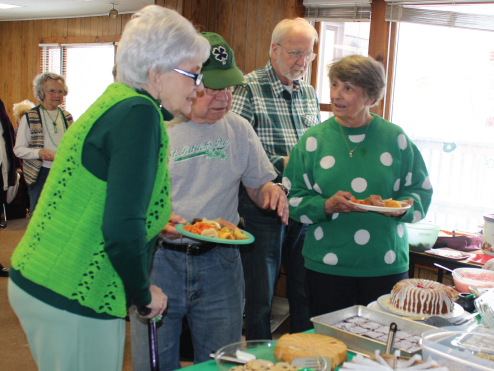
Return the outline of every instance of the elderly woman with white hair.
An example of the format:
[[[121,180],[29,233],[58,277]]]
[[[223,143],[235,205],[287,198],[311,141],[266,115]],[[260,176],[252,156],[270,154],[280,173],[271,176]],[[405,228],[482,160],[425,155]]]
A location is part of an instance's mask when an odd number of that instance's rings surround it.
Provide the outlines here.
[[[161,289],[149,283],[149,271],[157,236],[170,219],[170,184],[167,164],[168,138],[164,123],[175,115],[190,113],[192,100],[203,88],[200,70],[209,53],[209,42],[198,34],[190,22],[173,10],[151,5],[136,13],[125,27],[117,53],[118,83],[112,83],[66,134],[58,149],[56,158],[34,214],[24,237],[13,254],[9,286],[9,298],[27,336],[32,352],[40,371],[51,370],[121,370],[125,337],[125,316],[131,303],[151,309],[145,319],[154,317],[166,310],[167,298]]]
[[[17,157],[23,160],[23,170],[28,189],[30,201],[30,211],[32,216],[54,160],[59,144],[67,129],[74,122],[71,114],[59,107],[63,102],[63,97],[68,94],[68,89],[63,76],[50,72],[45,72],[36,76],[33,82],[34,96],[40,100],[40,104],[26,112],[18,124],[17,137],[14,152]]]

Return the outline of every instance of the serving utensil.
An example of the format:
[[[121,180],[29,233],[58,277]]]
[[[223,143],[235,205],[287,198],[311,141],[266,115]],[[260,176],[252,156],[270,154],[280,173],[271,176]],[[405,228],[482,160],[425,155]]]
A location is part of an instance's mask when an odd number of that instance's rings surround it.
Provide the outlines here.
[[[332,360],[330,357],[299,357],[301,358],[296,358],[292,360],[291,364],[296,366],[302,369],[306,369],[304,368],[311,369],[316,371],[325,370],[323,369],[331,370],[332,366]],[[324,362],[320,362],[322,358],[326,361],[327,367],[325,368]]]
[[[437,327],[452,326],[456,326],[461,325],[466,323],[470,320],[478,315],[480,313],[473,313],[463,318],[461,318],[453,322],[450,321],[444,318],[437,316],[433,316],[426,319],[425,323],[429,325]]]

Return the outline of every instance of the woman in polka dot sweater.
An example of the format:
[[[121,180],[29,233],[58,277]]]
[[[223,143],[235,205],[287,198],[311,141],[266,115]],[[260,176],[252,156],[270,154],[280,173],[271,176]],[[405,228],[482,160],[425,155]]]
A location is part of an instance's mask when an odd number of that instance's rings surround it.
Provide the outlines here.
[[[332,65],[329,72],[331,101],[334,117],[308,130],[291,152],[289,162],[284,172],[283,184],[290,190],[290,218],[309,224],[303,252],[307,276],[307,287],[312,317],[358,304],[365,305],[390,292],[396,282],[407,278],[408,266],[408,244],[404,222],[416,222],[424,218],[431,202],[432,188],[422,156],[401,128],[369,112],[370,108],[378,103],[384,94],[385,76],[382,65],[369,57],[355,55],[344,58]],[[405,201],[412,206],[408,210],[386,213],[366,212],[347,202],[352,198],[363,199],[370,196]]]

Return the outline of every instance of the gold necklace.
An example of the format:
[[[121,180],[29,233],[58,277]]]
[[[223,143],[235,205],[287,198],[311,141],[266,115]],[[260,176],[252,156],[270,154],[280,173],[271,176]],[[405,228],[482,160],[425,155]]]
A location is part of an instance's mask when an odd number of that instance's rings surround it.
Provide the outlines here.
[[[347,146],[350,152],[349,153],[349,157],[353,158],[353,153],[357,148],[360,144],[365,138],[365,136],[370,126],[372,119],[369,121],[369,125],[368,123],[367,128],[364,134],[364,138],[361,142],[360,142],[352,149],[350,149],[350,147],[343,132],[341,123],[338,122],[340,126],[340,130]]]

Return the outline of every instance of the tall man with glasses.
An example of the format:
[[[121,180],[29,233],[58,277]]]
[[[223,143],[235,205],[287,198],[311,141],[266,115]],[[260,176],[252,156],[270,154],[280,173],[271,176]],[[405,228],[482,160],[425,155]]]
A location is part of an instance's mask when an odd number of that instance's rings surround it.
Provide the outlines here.
[[[245,84],[237,88],[233,96],[232,111],[246,118],[256,131],[271,162],[276,169],[277,177],[276,182],[282,182],[284,169],[288,161],[291,150],[309,127],[320,124],[319,106],[315,91],[308,83],[300,80],[307,70],[308,65],[316,56],[313,52],[314,43],[318,40],[317,32],[308,22],[301,18],[282,20],[273,30],[270,52],[270,60],[266,65],[245,76]],[[287,294],[290,310],[290,332],[300,332],[311,328],[309,309],[304,287],[305,281],[304,262],[302,252],[307,225],[290,219],[288,226],[283,225],[272,211],[259,209],[247,196],[243,189],[240,193],[239,210],[240,216],[244,218],[246,230],[255,236],[255,242],[247,248],[241,250],[242,262],[245,278],[246,290],[245,321],[246,339],[271,339],[270,322],[270,314],[275,283],[282,262],[287,274]],[[289,190],[290,184],[283,182],[284,186]]]
[[[211,55],[202,70],[205,89],[197,94],[189,117],[176,118],[167,124],[170,141],[168,163],[171,185],[172,217],[162,232],[162,239],[155,254],[150,279],[151,284],[162,286],[168,295],[168,307],[158,331],[159,360],[162,371],[180,369],[179,350],[182,319],[186,316],[190,326],[196,364],[208,360],[210,354],[224,346],[241,340],[244,297],[244,280],[238,245],[209,242],[197,238],[189,238],[178,233],[175,225],[198,218],[206,218],[210,220],[221,218],[237,225],[239,221],[238,208],[238,195],[241,181],[245,185],[248,196],[262,209],[271,209],[282,225],[288,223],[288,208],[285,191],[271,181],[276,178],[276,174],[254,130],[245,119],[229,111],[234,87],[243,82],[243,76],[236,66],[233,52],[222,37],[214,33],[202,33],[211,43]],[[133,371],[149,371],[149,352],[146,327],[135,314],[131,314]]]

